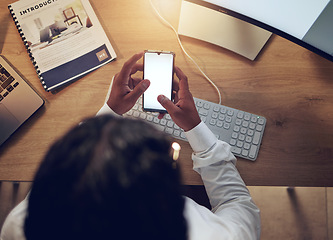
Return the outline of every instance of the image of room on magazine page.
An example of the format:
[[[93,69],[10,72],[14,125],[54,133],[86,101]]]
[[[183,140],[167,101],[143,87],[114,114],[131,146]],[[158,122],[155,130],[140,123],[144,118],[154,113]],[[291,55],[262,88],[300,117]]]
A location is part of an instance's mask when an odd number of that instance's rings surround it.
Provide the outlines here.
[[[73,78],[88,72],[115,58],[115,54],[109,41],[96,16],[90,4],[87,0],[49,0],[47,1],[22,1],[25,2],[30,2],[29,5],[25,4],[19,7],[13,4],[16,16],[21,26],[26,42],[37,65],[41,76],[49,87],[57,85],[61,82],[68,81]]]

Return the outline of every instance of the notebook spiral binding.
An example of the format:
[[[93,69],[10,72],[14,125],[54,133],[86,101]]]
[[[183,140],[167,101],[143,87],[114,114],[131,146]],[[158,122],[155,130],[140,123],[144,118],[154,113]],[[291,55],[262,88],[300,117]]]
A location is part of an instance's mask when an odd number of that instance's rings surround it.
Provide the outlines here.
[[[44,80],[40,73],[41,73],[33,55],[30,48],[22,29],[12,8],[10,4],[8,7],[8,8],[13,19],[17,29],[25,46],[29,56],[31,60],[37,74],[45,90],[47,88],[45,84]]]

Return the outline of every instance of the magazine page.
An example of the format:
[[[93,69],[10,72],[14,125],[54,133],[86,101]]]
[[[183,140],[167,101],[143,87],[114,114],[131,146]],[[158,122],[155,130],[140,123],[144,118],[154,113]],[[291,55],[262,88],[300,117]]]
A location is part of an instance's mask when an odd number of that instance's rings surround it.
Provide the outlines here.
[[[114,59],[116,55],[88,0],[21,0],[12,4],[11,6],[24,35],[24,40],[30,51],[31,56],[36,64],[40,77],[48,90],[73,79],[94,69]]]

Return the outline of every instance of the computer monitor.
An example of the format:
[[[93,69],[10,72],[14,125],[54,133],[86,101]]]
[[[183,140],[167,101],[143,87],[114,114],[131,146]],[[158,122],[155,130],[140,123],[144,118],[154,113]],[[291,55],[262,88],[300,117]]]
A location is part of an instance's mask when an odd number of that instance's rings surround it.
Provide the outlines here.
[[[242,20],[267,30],[283,37],[310,50],[327,59],[333,62],[333,1],[327,0],[279,0],[277,1],[263,0],[187,0],[186,1],[201,5],[208,8],[215,10]]]

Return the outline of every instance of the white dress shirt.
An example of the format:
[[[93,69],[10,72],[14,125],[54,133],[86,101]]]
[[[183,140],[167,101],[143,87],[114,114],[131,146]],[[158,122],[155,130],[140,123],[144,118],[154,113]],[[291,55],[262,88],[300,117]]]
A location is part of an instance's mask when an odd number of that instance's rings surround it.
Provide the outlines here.
[[[188,232],[189,240],[218,240],[226,239],[243,240],[260,239],[260,211],[253,202],[249,192],[239,174],[236,168],[236,159],[231,152],[228,144],[222,141],[217,140],[214,135],[202,121],[201,123],[191,130],[185,133],[188,140],[194,152],[192,153],[193,165],[193,169],[200,174],[209,198],[212,209],[212,211],[198,204],[189,198],[185,197],[185,204],[184,215],[188,223]],[[27,198],[11,211],[6,220],[1,231],[0,240],[24,240],[23,227],[28,202]],[[115,114],[105,103],[96,115]]]

